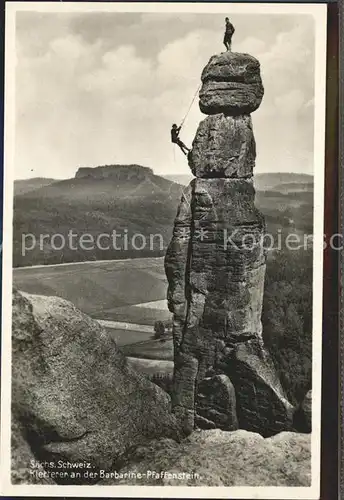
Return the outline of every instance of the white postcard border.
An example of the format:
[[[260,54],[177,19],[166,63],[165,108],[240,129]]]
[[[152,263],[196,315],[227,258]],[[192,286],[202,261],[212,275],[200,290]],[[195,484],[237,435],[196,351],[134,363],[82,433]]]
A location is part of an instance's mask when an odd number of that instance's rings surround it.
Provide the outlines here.
[[[326,43],[326,4],[267,4],[173,3],[139,3],[133,2],[113,3],[91,2],[87,3],[39,2],[6,2],[5,58],[5,111],[3,227],[2,304],[1,430],[0,457],[1,464],[0,481],[0,493],[4,496],[10,495],[23,497],[30,496],[103,497],[162,498],[196,498],[285,499],[317,499],[320,495],[320,437],[321,415],[321,368],[322,322],[324,189],[325,132]],[[310,487],[221,487],[113,486],[11,485],[10,472],[11,458],[10,454],[11,392],[11,319],[12,297],[12,238],[15,128],[15,16],[18,11],[60,12],[144,12],[148,13],[165,12],[243,14],[306,14],[314,16],[316,45],[315,86],[314,160],[314,239],[313,296],[313,353],[312,430],[312,483]]]

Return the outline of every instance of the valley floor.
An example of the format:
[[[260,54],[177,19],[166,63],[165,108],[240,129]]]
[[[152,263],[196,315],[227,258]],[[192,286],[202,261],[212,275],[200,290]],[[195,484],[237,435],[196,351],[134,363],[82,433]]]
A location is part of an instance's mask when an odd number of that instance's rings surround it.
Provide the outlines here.
[[[13,272],[14,286],[20,290],[39,295],[56,295],[72,302],[82,311],[95,319],[109,332],[128,359],[129,363],[142,373],[149,376],[156,374],[173,374],[173,354],[172,341],[162,342],[154,339],[154,323],[158,320],[169,320],[172,314],[168,311],[166,296],[167,284],[164,268],[163,258],[139,258],[131,259],[83,262],[52,265],[15,268]]]

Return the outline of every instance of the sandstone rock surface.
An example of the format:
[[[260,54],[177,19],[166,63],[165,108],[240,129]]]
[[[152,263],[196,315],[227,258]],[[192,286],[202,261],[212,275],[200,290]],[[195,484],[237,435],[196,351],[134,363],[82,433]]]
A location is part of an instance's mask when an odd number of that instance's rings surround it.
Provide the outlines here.
[[[152,176],[154,171],[150,168],[139,165],[134,164],[126,165],[119,164],[117,165],[106,165],[93,168],[89,167],[80,167],[76,173],[75,178],[84,178],[118,180],[128,180],[132,179],[144,181],[146,178],[146,176]]]
[[[60,298],[30,295],[15,291],[13,297],[12,410],[26,430],[28,441],[36,457],[43,460],[61,457],[73,462],[90,461],[94,467],[108,469],[130,448],[155,437],[167,436],[175,439],[178,434],[174,417],[170,413],[170,400],[166,393],[130,368],[111,337],[98,323],[79,311],[70,303]]]
[[[234,115],[248,114],[256,110],[259,106],[262,100],[264,92],[260,74],[260,62],[251,55],[227,51],[219,55],[213,56],[203,70],[201,79],[203,83],[199,97],[200,110],[204,113],[209,115],[213,114],[224,113]]]
[[[241,428],[248,429],[255,432],[259,432],[264,436],[269,436],[284,430],[293,430],[293,417],[295,409],[288,400],[279,379],[272,361],[262,342],[255,339],[244,343],[238,343],[234,350],[232,358],[227,364],[227,371],[236,388],[237,396],[238,417]]]
[[[219,177],[232,178],[248,178],[252,177],[255,164],[256,152],[256,146],[252,128],[251,116],[245,115],[232,117],[221,114],[211,116],[207,118],[200,123],[192,145],[192,150],[188,157],[191,170],[196,177],[209,178]]]
[[[109,479],[101,481],[100,485],[121,484],[185,486],[250,486],[254,487],[271,486],[311,486],[311,442],[310,435],[287,432],[283,432],[273,437],[265,439],[258,434],[241,430],[233,432],[227,432],[217,429],[198,432],[194,432],[191,436],[178,445],[174,441],[167,439],[153,442],[148,446],[139,447],[129,463],[121,472],[131,471],[144,473],[148,470],[161,471],[171,474],[194,472],[200,476],[181,479],[165,474],[165,477],[119,481]]]
[[[235,387],[239,427],[269,435],[292,428],[293,408],[284,393],[271,360],[263,345],[261,319],[265,269],[265,252],[262,243],[265,227],[264,219],[254,204],[255,193],[252,182],[244,179],[230,179],[222,178],[204,179],[196,178],[191,183],[182,199],[175,225],[173,237],[165,258],[165,266],[170,286],[168,293],[170,309],[174,314],[174,389],[172,397],[173,408],[186,435],[192,431],[196,421],[203,428],[219,427],[226,430],[238,428],[229,406],[226,420],[224,410],[210,398],[205,404],[206,410],[197,411],[196,407],[202,393],[201,388],[204,379],[215,375],[228,377]],[[212,388],[216,392],[216,382]]]

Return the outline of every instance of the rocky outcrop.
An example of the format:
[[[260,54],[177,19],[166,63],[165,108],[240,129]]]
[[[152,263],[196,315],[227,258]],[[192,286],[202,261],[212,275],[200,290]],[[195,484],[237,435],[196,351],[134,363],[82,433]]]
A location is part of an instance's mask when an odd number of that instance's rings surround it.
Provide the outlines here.
[[[29,295],[15,291],[13,296],[12,363],[12,414],[18,423],[12,438],[12,454],[16,469],[23,472],[29,468],[28,459],[32,453],[39,460],[54,460],[63,459],[72,462],[90,462],[95,469],[108,469],[115,465],[128,450],[153,438],[165,436],[177,439],[178,435],[175,418],[170,412],[170,400],[166,393],[131,368],[111,337],[98,323],[79,311],[70,303],[60,298]]]
[[[153,172],[151,168],[140,166],[142,165],[129,164],[131,165],[123,165],[120,164],[116,165],[106,165],[92,168],[90,167],[80,167],[76,173],[75,178],[109,179],[118,180],[128,180],[132,179],[139,180],[145,180],[147,176],[152,176]]]
[[[292,428],[294,410],[284,393],[273,364],[263,342],[261,321],[266,255],[263,244],[265,228],[264,218],[255,206],[255,191],[253,185],[253,173],[256,151],[250,113],[258,107],[262,99],[263,91],[258,61],[249,55],[227,52],[211,58],[202,75],[203,86],[200,95],[200,110],[211,115],[200,123],[188,159],[191,170],[196,177],[184,192],[175,222],[172,240],[166,253],[165,268],[168,281],[168,306],[174,317],[174,389],[172,397],[173,409],[185,434],[191,433],[196,424],[204,428],[218,427],[227,430],[238,427],[259,432],[265,436]],[[234,384],[235,398],[230,388]]]
[[[283,432],[273,437],[264,439],[260,434],[239,430],[232,432],[225,432],[217,429],[198,432],[194,432],[189,438],[178,444],[168,439],[153,442],[148,446],[139,447],[133,455],[128,464],[121,471],[122,475],[129,471],[133,474],[146,474],[147,470],[155,472],[148,477],[144,475],[142,479],[114,479],[110,477],[101,481],[99,485],[129,484],[133,485],[202,486],[243,486],[248,487],[281,486],[294,487],[298,486],[309,487],[311,483],[311,435]]]
[[[272,361],[262,342],[255,340],[236,344],[232,358],[227,360],[227,371],[236,389],[237,399],[238,419],[242,427],[261,434],[267,436],[277,433],[284,429],[292,430],[293,426],[293,420],[294,408],[287,398],[279,379]]]
[[[227,376],[222,374],[211,377],[204,378],[198,386],[198,392],[195,406],[196,410],[195,420],[197,425],[201,428],[218,428],[232,431],[238,429],[238,422],[236,410],[236,399],[234,387],[230,380]]]
[[[212,57],[202,73],[201,79],[203,84],[200,93],[200,110],[204,113],[209,115],[223,113],[234,115],[241,115],[248,114],[256,110],[259,106],[262,100],[264,92],[260,74],[260,64],[255,58],[247,54],[237,53],[228,51]]]
[[[189,156],[189,164],[192,172],[196,177],[203,178],[221,177],[228,178],[248,178],[252,177],[255,164],[256,152],[256,148],[250,115],[230,116],[222,114],[211,116],[202,121],[199,126],[194,140],[192,150]]]

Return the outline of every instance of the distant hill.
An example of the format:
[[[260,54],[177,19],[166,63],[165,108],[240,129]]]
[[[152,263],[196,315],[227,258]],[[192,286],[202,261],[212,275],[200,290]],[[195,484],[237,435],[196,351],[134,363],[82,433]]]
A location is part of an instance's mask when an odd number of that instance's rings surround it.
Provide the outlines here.
[[[181,193],[182,186],[155,175],[151,169],[137,165],[114,165],[90,169],[79,169],[75,178],[55,182],[16,196],[14,200],[14,266],[130,257],[137,256],[157,256],[162,254],[169,241],[173,227],[173,223]],[[110,237],[103,237],[99,245],[92,245],[90,238],[96,239],[102,232],[110,236],[113,230],[122,236],[115,241],[115,249]],[[36,246],[31,235],[26,237],[27,247],[34,246],[33,250],[24,255],[21,247],[22,235],[31,233],[36,239]],[[80,235],[89,234],[88,241],[79,242]],[[77,235],[71,243],[68,235],[71,230]],[[60,249],[64,240],[68,243]],[[101,249],[109,245],[110,249]]]
[[[290,188],[294,185],[300,190],[299,185],[309,186],[313,184],[313,176],[305,174],[289,173],[271,173],[254,174],[254,183],[257,191],[266,191],[272,189],[277,189],[277,186],[281,187],[288,183]],[[184,174],[181,175],[177,174],[168,174],[162,176],[171,181],[184,185],[188,185],[190,181],[194,178],[192,175]]]
[[[144,257],[155,257],[163,255],[172,235],[173,225],[183,186],[154,173],[150,168],[137,165],[107,165],[94,168],[80,168],[74,178],[50,183],[16,195],[14,199],[14,235],[13,258],[15,267],[39,264],[56,264],[66,262],[75,262]],[[256,204],[265,217],[268,232],[275,234],[282,228],[288,232],[311,233],[313,225],[313,200],[312,177],[302,174],[258,174],[255,182],[257,191]],[[115,242],[111,235],[114,230],[117,234]],[[22,248],[23,237],[27,250]]]
[[[313,183],[313,177],[312,175],[292,173],[276,173],[269,173],[255,174],[254,179],[254,184],[257,191],[267,191],[272,189],[276,190],[276,186],[289,183],[298,184],[308,184]]]
[[[14,195],[24,194],[24,193],[32,191],[59,181],[52,178],[44,178],[38,177],[36,178],[16,180],[14,182]]]
[[[274,185],[274,190],[285,194],[293,192],[313,192],[314,186],[313,180],[312,182],[292,182],[279,184],[275,186]]]

